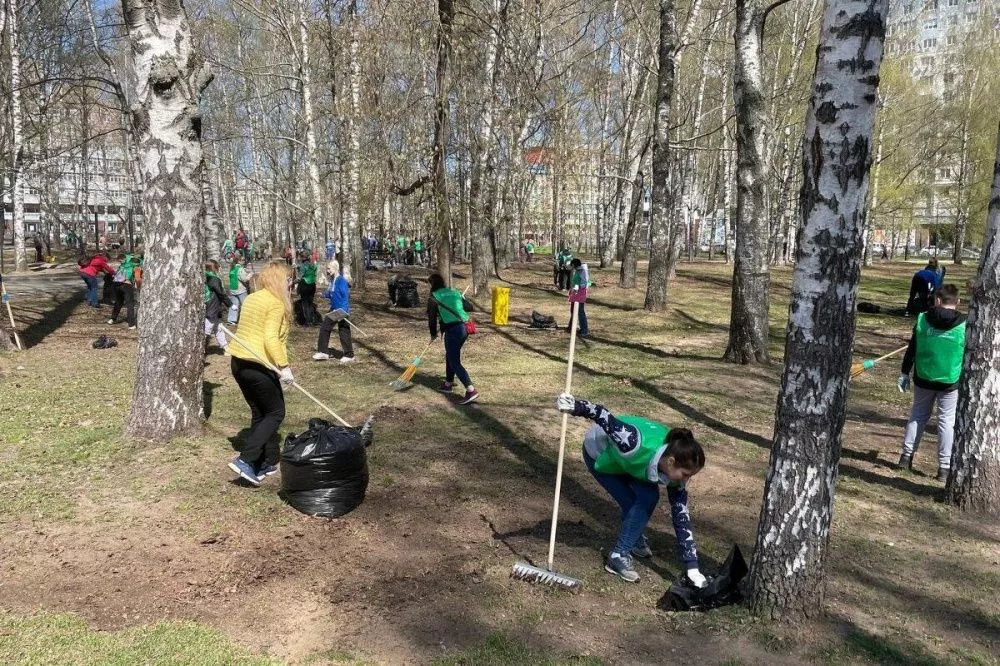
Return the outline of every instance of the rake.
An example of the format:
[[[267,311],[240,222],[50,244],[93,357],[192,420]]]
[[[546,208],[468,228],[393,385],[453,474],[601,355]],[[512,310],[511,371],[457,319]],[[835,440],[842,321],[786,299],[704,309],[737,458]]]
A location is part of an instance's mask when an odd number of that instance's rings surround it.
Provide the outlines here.
[[[553,564],[565,450],[569,414],[563,413],[562,418],[556,480],[547,564],[545,568],[537,567],[525,562],[514,562],[510,576],[516,579],[566,589],[577,593],[582,587],[582,581],[554,571]],[[566,394],[571,392],[572,373],[575,350],[579,303],[574,302],[570,329],[571,335],[565,389]]]
[[[23,350],[21,341],[16,330],[16,325],[13,316],[9,300],[10,300],[5,286],[1,278],[0,281],[0,294],[2,294],[2,300],[5,304],[11,325],[11,330],[18,350]]]
[[[242,340],[234,333],[220,323],[219,327],[222,331],[254,356],[260,363],[273,372],[279,373],[278,369],[259,355],[246,343]],[[350,428],[352,426],[338,415],[330,408],[314,396],[297,382],[293,381],[292,385],[318,406],[323,409],[342,425]]]
[[[850,374],[850,378],[855,378],[867,371],[875,367],[877,363],[896,355],[906,350],[908,346],[904,346],[900,348],[876,359],[871,359],[852,364]]]

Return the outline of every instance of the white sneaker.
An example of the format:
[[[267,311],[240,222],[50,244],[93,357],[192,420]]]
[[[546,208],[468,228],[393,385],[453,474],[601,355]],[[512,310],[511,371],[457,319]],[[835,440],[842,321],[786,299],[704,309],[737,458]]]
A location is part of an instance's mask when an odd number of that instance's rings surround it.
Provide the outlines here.
[[[329,359],[329,354],[321,352],[317,352],[313,354],[312,359],[315,361],[324,361]]]
[[[134,325],[130,325],[128,328],[128,330],[135,330],[136,328],[136,326]]]
[[[340,363],[343,364],[351,364],[356,362],[356,358],[352,356],[345,356],[340,359]]]
[[[107,319],[107,324],[111,325],[115,324],[115,320],[113,319],[109,319],[108,321]]]

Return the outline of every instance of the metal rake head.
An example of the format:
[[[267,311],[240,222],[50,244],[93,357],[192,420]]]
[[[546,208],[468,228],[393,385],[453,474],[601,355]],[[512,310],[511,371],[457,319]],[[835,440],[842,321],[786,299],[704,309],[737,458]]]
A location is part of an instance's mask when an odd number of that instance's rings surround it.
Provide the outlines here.
[[[534,566],[524,562],[517,562],[513,565],[510,577],[519,580],[562,588],[574,592],[579,592],[582,588],[582,581],[556,572]]]

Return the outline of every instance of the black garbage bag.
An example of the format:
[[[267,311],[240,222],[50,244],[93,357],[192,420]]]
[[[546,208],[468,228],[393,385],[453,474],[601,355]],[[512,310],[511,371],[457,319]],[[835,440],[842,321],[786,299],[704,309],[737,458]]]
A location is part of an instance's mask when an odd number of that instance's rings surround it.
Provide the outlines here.
[[[116,347],[118,344],[116,339],[110,337],[102,334],[99,338],[94,341],[92,345],[94,349],[106,349]]]
[[[311,419],[307,431],[297,436],[289,433],[284,444],[280,461],[282,487],[279,496],[294,508],[311,516],[338,517],[348,513],[363,503],[369,480],[369,473],[365,443],[371,439],[371,419],[360,429],[329,425],[324,419]]]
[[[532,312],[530,327],[535,328],[541,328],[545,329],[550,328],[557,328],[555,317],[542,314],[536,311]]]
[[[739,584],[748,572],[748,568],[739,547],[734,545],[720,571],[716,577],[710,579],[704,589],[693,586],[685,574],[677,579],[656,604],[659,609],[669,611],[705,611],[724,606],[738,603],[741,599]]]
[[[396,295],[395,303],[397,307],[406,308],[412,308],[419,307],[420,302],[417,285],[415,281],[409,279],[401,278],[396,281],[395,289]]]
[[[865,314],[880,314],[882,310],[881,306],[870,302],[862,301],[857,304],[857,312]]]

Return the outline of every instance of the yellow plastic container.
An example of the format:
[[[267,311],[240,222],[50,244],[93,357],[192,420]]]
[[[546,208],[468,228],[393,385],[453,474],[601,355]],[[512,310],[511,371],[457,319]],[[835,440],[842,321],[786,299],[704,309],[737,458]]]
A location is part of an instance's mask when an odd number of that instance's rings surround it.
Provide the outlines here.
[[[492,291],[492,323],[495,325],[507,325],[509,314],[510,288],[502,287],[494,287]]]

